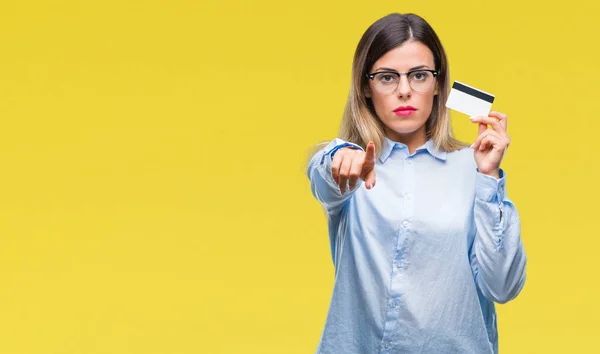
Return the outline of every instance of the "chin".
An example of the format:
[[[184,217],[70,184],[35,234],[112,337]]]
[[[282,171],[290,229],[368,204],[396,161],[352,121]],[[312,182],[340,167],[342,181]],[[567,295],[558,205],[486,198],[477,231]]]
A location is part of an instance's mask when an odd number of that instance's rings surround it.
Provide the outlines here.
[[[388,126],[390,131],[393,133],[401,135],[409,135],[414,133],[418,131],[422,126],[423,125],[413,124],[395,124],[397,125],[392,125]]]

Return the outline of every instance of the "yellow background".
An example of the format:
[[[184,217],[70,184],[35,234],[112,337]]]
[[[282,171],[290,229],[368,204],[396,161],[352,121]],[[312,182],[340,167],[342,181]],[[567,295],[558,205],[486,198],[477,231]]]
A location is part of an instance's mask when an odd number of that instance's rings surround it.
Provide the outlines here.
[[[303,166],[311,144],[336,137],[349,85],[352,56],[360,36],[373,21],[391,12],[415,12],[425,17],[437,31],[450,57],[451,77],[497,95],[493,108],[508,114],[512,143],[503,165],[508,174],[508,192],[522,214],[522,235],[529,259],[527,284],[518,299],[498,307],[501,353],[599,353],[598,200],[598,82],[600,78],[597,21],[600,8],[597,1],[570,1],[559,6],[521,1],[377,1],[359,2],[337,1],[13,1],[4,0],[0,10],[0,354],[99,353],[312,353],[317,345],[330,299],[333,275],[324,214],[310,194]],[[453,114],[456,136],[471,143],[478,132],[465,115]]]

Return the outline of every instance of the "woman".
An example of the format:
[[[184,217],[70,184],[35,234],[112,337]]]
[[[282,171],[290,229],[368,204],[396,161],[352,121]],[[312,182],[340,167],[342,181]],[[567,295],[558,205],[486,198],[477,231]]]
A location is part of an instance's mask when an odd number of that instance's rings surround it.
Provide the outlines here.
[[[313,194],[327,212],[332,257],[335,267],[335,282],[329,310],[317,353],[498,353],[498,343],[495,303],[504,303],[516,297],[524,285],[526,257],[520,235],[519,214],[505,192],[506,175],[499,165],[510,141],[507,132],[507,115],[493,111],[486,117],[471,117],[472,122],[478,126],[479,136],[471,147],[453,138],[445,104],[449,91],[449,70],[445,52],[435,32],[425,20],[414,14],[390,14],[373,23],[362,36],[354,55],[352,84],[339,136],[311,158],[307,171]]]

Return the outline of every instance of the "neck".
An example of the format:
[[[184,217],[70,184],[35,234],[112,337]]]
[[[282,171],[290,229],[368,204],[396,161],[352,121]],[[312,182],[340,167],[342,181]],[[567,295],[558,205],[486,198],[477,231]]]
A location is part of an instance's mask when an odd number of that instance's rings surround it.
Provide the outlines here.
[[[410,154],[414,153],[415,149],[426,143],[427,139],[426,138],[425,127],[424,127],[414,132],[406,134],[401,134],[397,132],[386,129],[385,133],[388,138],[393,141],[402,143],[407,145]]]

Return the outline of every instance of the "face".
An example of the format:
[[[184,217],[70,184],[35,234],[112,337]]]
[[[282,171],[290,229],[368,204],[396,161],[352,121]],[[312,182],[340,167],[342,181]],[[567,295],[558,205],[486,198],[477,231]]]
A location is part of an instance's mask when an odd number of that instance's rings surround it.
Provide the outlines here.
[[[377,87],[391,80],[393,76],[381,76],[373,80],[369,80],[369,89],[366,96],[371,98],[377,115],[384,125],[386,136],[392,140],[401,142],[419,140],[425,141],[425,124],[432,110],[434,96],[437,94],[437,84],[434,83],[429,91],[423,92],[422,87],[417,92],[410,86],[417,87],[420,76],[412,77],[413,84],[409,85],[409,80],[406,75],[402,75],[397,88],[395,92],[385,94],[378,91]],[[389,51],[375,62],[369,73],[384,71],[394,71],[400,73],[404,73],[417,69],[426,69],[435,70],[433,54],[429,48],[421,42],[409,41]],[[399,107],[410,108],[398,111]]]

